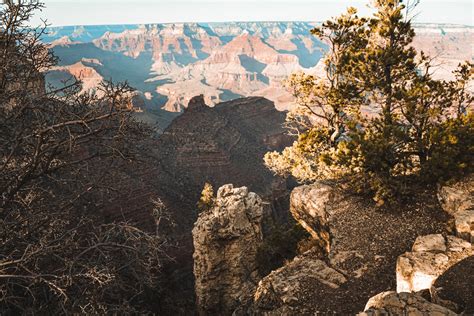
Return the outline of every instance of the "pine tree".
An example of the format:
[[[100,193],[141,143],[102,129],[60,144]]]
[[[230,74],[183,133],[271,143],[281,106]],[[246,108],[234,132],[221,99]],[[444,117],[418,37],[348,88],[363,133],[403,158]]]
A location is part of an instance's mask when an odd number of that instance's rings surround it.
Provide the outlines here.
[[[376,200],[380,203],[394,195],[402,182],[414,176],[435,181],[442,176],[472,169],[474,152],[473,117],[470,106],[473,102],[473,95],[466,89],[472,76],[472,64],[466,62],[455,71],[456,79],[452,81],[434,80],[431,75],[432,59],[411,47],[415,33],[407,14],[409,9],[399,0],[375,0],[373,4],[376,11],[371,18],[359,18],[355,9],[350,8],[348,12],[315,28],[312,33],[330,46],[325,62],[326,77],[322,78],[301,74],[293,75],[288,81],[300,106],[288,114],[288,119],[298,136],[298,141],[281,153],[268,153],[265,157],[265,162],[270,169],[280,174],[291,174],[301,181],[310,181],[323,178],[353,179],[358,190],[368,188],[374,192]]]
[[[200,211],[204,211],[210,209],[214,204],[215,203],[214,192],[212,185],[208,182],[206,182],[201,193],[201,197],[197,204],[198,208]]]

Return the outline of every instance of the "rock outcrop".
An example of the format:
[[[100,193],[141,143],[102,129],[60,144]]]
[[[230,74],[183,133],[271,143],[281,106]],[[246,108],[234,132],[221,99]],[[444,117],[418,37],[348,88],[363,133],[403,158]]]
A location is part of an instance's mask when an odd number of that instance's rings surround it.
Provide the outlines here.
[[[357,315],[360,316],[375,316],[394,315],[392,316],[401,315],[420,315],[452,316],[457,315],[456,313],[442,306],[430,302],[419,295],[414,293],[398,293],[387,291],[379,294],[369,299],[364,312]]]
[[[205,102],[204,95],[201,94],[192,98],[191,99],[188,104],[187,110],[198,110],[206,107],[207,106]]]
[[[471,242],[474,242],[474,175],[471,175],[463,180],[455,183],[454,185],[446,185],[441,187],[438,192],[438,198],[444,210],[454,217],[455,225],[455,229],[457,236]]]
[[[295,188],[292,192],[290,200],[290,211],[293,216],[311,235],[319,244],[321,248],[329,254],[331,246],[331,231],[335,234],[332,221],[332,217],[337,210],[338,204],[336,201],[337,193],[334,185],[327,184],[323,182],[318,182],[314,184],[302,186]]]
[[[288,109],[294,106],[295,99],[283,86],[280,80],[299,70],[318,75],[322,69],[318,67],[327,45],[310,34],[316,23],[298,22],[264,22],[252,23],[230,22],[213,24],[181,23],[138,25],[118,25],[53,28],[45,38],[65,66],[77,63],[84,57],[99,59],[105,66],[100,68],[100,75],[107,78],[113,77],[114,81],[129,80],[131,84],[143,93],[154,93],[156,105],[170,111],[182,111],[194,95],[202,93],[206,96],[206,103],[212,105],[241,96],[262,96],[273,100],[279,109]],[[435,57],[440,66],[433,75],[441,79],[452,79],[451,71],[461,62],[473,59],[472,46],[474,32],[468,27],[430,24],[415,26],[416,32],[414,47]]]
[[[343,284],[347,281],[345,276],[331,267],[324,261],[309,254],[296,257],[295,259],[283,267],[271,273],[259,282],[254,299],[253,313],[267,315],[299,315],[311,313],[311,304],[306,305],[308,300],[320,301],[327,295],[333,294]]]
[[[444,237],[438,233],[434,235],[430,235],[418,237],[414,244],[411,252],[407,252],[400,256],[397,261],[396,271],[397,279],[397,292],[416,292],[431,288],[435,280],[451,267],[460,261],[474,254],[474,250],[469,242],[463,240],[453,236]]]
[[[263,211],[262,201],[258,195],[248,191],[247,187],[235,188],[231,185],[224,185],[218,191],[214,207],[200,214],[193,230],[194,250],[194,270],[198,312],[202,315],[231,315],[236,309],[243,308],[250,303],[258,280],[256,257],[258,248],[262,241],[262,230],[261,226]]]
[[[347,193],[329,182],[319,182],[313,184],[299,187],[292,190],[290,210],[293,216],[312,236],[317,242],[318,246],[291,261],[281,268],[272,272],[261,281],[255,295],[252,313],[259,315],[301,315],[334,313],[344,315],[354,314],[363,310],[367,300],[375,294],[396,287],[396,276],[393,268],[399,255],[411,247],[419,233],[431,234],[444,232],[446,215],[436,204],[431,207],[407,204],[405,209],[394,211],[379,211],[364,199]],[[431,247],[429,243],[422,244],[417,243],[417,249]],[[454,249],[454,245],[449,246]]]

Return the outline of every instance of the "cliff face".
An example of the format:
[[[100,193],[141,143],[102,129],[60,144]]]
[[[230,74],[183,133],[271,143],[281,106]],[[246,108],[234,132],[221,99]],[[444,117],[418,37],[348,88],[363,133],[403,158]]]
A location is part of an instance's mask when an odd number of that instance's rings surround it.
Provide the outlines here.
[[[194,267],[195,283],[198,310],[201,315],[230,315],[237,309],[243,310],[251,301],[259,278],[256,261],[257,251],[262,241],[262,222],[263,208],[262,201],[259,196],[251,192],[246,187],[235,188],[231,185],[224,185],[218,191],[215,206],[205,212],[201,213],[193,229],[194,251]]]
[[[246,98],[219,104],[210,109],[204,102],[203,97],[196,97],[190,101],[190,106],[181,116],[177,117],[158,139],[151,154],[156,163],[157,177],[149,180],[157,187],[178,221],[177,231],[189,233],[197,217],[195,206],[205,182],[210,182],[215,188],[230,182],[237,186],[246,186],[252,191],[264,197],[270,196],[281,181],[272,174],[263,164],[263,156],[268,151],[282,148],[292,142],[292,138],[288,137],[282,126],[286,114],[276,111],[272,102],[263,98]]]
[[[152,152],[146,153],[154,163],[155,168],[144,172],[149,174],[145,177],[149,185],[157,190],[157,195],[163,200],[174,223],[163,232],[170,237],[170,243],[177,246],[170,249],[170,254],[176,259],[176,263],[170,266],[169,276],[173,285],[179,287],[177,300],[193,301],[195,295],[192,282],[192,259],[193,247],[191,231],[198,216],[196,205],[205,182],[210,182],[215,189],[227,183],[233,183],[236,187],[247,186],[250,191],[255,192],[272,207],[274,199],[278,199],[287,192],[286,183],[272,174],[263,164],[263,155],[270,150],[279,149],[290,144],[293,140],[286,135],[282,125],[285,119],[285,114],[276,110],[272,102],[263,98],[245,98],[219,104],[212,108],[205,105],[203,96],[199,96],[190,100],[190,105],[181,116],[177,117],[156,141]],[[278,205],[274,211],[278,212]]]
[[[149,106],[175,112],[181,111],[193,96],[202,93],[207,97],[207,104],[214,105],[220,102],[244,96],[262,96],[274,101],[279,109],[287,109],[293,105],[294,99],[282,85],[282,80],[300,69],[312,74],[320,74],[322,69],[320,61],[327,47],[309,32],[318,23],[295,22],[263,22],[247,23],[231,22],[226,23],[184,23],[114,26],[95,26],[52,28],[50,37],[45,37],[61,60],[61,66],[71,66],[85,58],[99,60],[102,64],[91,65],[100,76],[118,81],[127,80],[140,91],[152,95]],[[461,61],[472,59],[473,28],[448,25],[414,25],[417,35],[413,44],[415,48],[436,57],[436,62],[441,65],[434,73],[437,78],[448,79],[452,77],[451,72]]]

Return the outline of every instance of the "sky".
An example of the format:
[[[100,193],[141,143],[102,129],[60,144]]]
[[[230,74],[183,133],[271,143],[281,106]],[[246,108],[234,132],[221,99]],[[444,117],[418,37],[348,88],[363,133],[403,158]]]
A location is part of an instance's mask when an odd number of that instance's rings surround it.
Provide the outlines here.
[[[217,22],[240,21],[321,21],[340,14],[349,6],[353,6],[359,9],[361,13],[368,13],[368,0],[268,0],[124,0],[42,0],[47,7],[33,19],[33,24],[37,24],[45,17],[52,26],[77,25],[128,24],[162,23],[175,22]],[[415,21],[419,23],[445,23],[469,25],[474,25],[474,0],[421,0],[416,10],[417,15]]]

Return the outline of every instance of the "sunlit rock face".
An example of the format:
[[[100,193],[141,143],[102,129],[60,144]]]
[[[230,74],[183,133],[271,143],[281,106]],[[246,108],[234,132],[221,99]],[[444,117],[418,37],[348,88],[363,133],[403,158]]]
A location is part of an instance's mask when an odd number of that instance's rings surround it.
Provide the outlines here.
[[[100,61],[91,65],[100,76],[118,81],[128,80],[132,85],[143,93],[153,94],[153,102],[148,102],[148,106],[178,113],[185,108],[192,97],[201,93],[205,95],[207,104],[212,106],[218,103],[244,96],[263,96],[273,101],[280,111],[294,107],[294,98],[283,85],[283,80],[296,70],[321,76],[324,72],[322,58],[327,50],[327,45],[311,35],[310,31],[318,23],[296,22],[255,22],[249,23],[230,22],[226,23],[184,23],[132,25],[57,27],[49,29],[49,34],[43,39],[51,43],[51,48],[60,59],[60,66],[68,67],[86,58]],[[459,63],[473,58],[472,43],[474,39],[474,31],[472,27],[433,24],[429,25],[415,25],[416,36],[413,46],[435,57],[436,68],[433,75],[441,79],[453,79],[451,72]]]
[[[194,253],[194,265],[195,285],[198,311],[200,315],[231,315],[235,310],[243,308],[250,303],[259,278],[256,259],[258,248],[263,239],[261,226],[263,211],[262,199],[256,194],[248,191],[247,187],[235,188],[231,185],[223,185],[218,191],[214,207],[201,213],[193,229]]]
[[[430,235],[418,237],[414,244],[412,251],[399,256],[396,267],[397,283],[397,292],[416,292],[431,288],[436,279],[452,266],[464,259],[474,254],[474,250],[469,242],[453,236],[444,237],[438,233],[434,235]]]
[[[381,293],[369,299],[364,312],[358,314],[358,316],[370,316],[393,315],[427,315],[450,316],[458,315],[456,313],[442,306],[430,302],[415,293],[398,293],[389,291]]]
[[[474,175],[470,175],[464,179],[453,184],[440,187],[438,194],[439,201],[445,211],[454,217],[455,223],[455,229],[457,236],[471,242],[474,242]]]
[[[331,246],[331,228],[333,229],[331,221],[333,213],[337,210],[336,204],[337,192],[334,186],[323,182],[317,182],[313,184],[305,186],[301,186],[293,190],[291,197],[291,212],[293,216],[311,235],[314,239],[318,241],[322,249],[329,253]],[[337,234],[334,230],[332,234]]]

